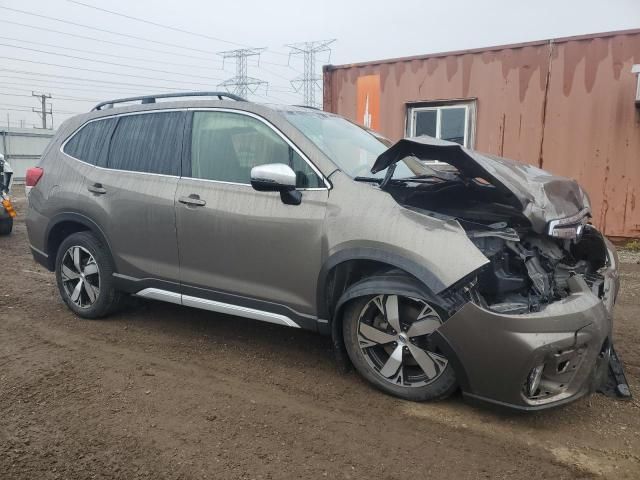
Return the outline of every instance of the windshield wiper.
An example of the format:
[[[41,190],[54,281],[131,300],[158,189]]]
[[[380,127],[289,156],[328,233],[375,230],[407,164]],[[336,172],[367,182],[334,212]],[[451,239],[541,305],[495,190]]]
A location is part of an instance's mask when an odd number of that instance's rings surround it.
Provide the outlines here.
[[[353,178],[356,181],[363,182],[376,183],[380,183],[384,180],[382,178],[368,177],[361,176],[357,176]]]

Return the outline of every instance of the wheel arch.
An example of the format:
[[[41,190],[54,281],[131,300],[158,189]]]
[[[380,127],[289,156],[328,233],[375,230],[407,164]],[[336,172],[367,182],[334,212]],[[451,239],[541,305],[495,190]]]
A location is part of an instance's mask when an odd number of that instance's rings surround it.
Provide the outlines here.
[[[91,231],[108,249],[110,255],[111,251],[107,237],[99,226],[91,219],[81,214],[73,212],[67,212],[56,215],[52,218],[47,227],[45,234],[45,242],[47,257],[47,267],[50,271],[54,271],[56,258],[59,246],[71,234],[83,231]]]
[[[431,292],[436,293],[442,291],[446,286],[430,270],[407,257],[395,252],[371,247],[344,248],[330,256],[325,262],[318,276],[316,297],[318,318],[326,320],[331,323],[335,313],[335,308],[340,297],[349,286],[367,275],[393,270],[398,270],[413,278]]]
[[[380,294],[391,294],[422,299],[439,307],[446,312],[450,307],[442,298],[420,279],[396,265],[371,260],[351,259],[334,265],[333,275],[340,274],[340,269],[346,269],[350,265],[360,265],[366,261],[370,267],[376,266],[378,269],[360,276],[358,280],[344,285],[335,303],[329,321],[326,333],[331,335],[332,343],[339,366],[342,371],[348,370],[350,362],[345,350],[342,326],[342,313],[346,304],[355,299],[365,296]],[[463,390],[468,389],[468,377],[465,369],[459,360],[454,348],[443,335],[437,331],[433,333],[434,343],[446,356],[454,370],[458,383]],[[332,286],[334,290],[333,295],[341,288],[334,280]]]

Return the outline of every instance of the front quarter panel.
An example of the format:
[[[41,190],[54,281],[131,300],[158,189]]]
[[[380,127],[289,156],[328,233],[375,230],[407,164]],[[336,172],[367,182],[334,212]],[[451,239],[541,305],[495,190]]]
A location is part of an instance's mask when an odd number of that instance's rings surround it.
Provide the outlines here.
[[[362,257],[389,263],[398,267],[417,277],[435,293],[440,292],[487,263],[487,258],[476,248],[456,221],[445,221],[402,207],[389,194],[370,184],[355,182],[340,171],[331,177],[335,187],[331,190],[326,222],[327,250],[329,264],[334,264],[352,258],[360,252]]]

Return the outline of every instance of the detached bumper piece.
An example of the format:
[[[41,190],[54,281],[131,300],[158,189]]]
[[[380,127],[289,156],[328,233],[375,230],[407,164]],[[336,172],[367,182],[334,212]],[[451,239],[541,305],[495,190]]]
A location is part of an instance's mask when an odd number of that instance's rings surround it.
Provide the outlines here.
[[[622,363],[612,344],[610,350],[610,354],[608,368],[608,374],[604,383],[598,388],[598,392],[602,393],[608,397],[626,399],[631,399],[632,397],[630,389],[624,372]]]

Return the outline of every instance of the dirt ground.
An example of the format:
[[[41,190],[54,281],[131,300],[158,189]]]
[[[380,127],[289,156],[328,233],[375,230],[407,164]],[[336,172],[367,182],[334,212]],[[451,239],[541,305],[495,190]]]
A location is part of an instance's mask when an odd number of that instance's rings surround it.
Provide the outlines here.
[[[435,404],[417,404],[394,399],[371,388],[354,373],[337,374],[328,339],[310,333],[166,304],[143,302],[105,321],[80,320],[64,307],[56,291],[53,275],[34,263],[29,252],[24,222],[25,205],[21,190],[16,192],[19,217],[13,235],[0,238],[0,479],[173,479],[364,478],[387,479],[419,478],[474,479],[480,478],[539,479],[595,478],[640,479],[640,266],[637,255],[625,254],[622,269],[622,290],[616,312],[616,344],[636,399],[624,402],[596,395],[562,408],[531,414],[522,414],[465,403],[459,396]]]

